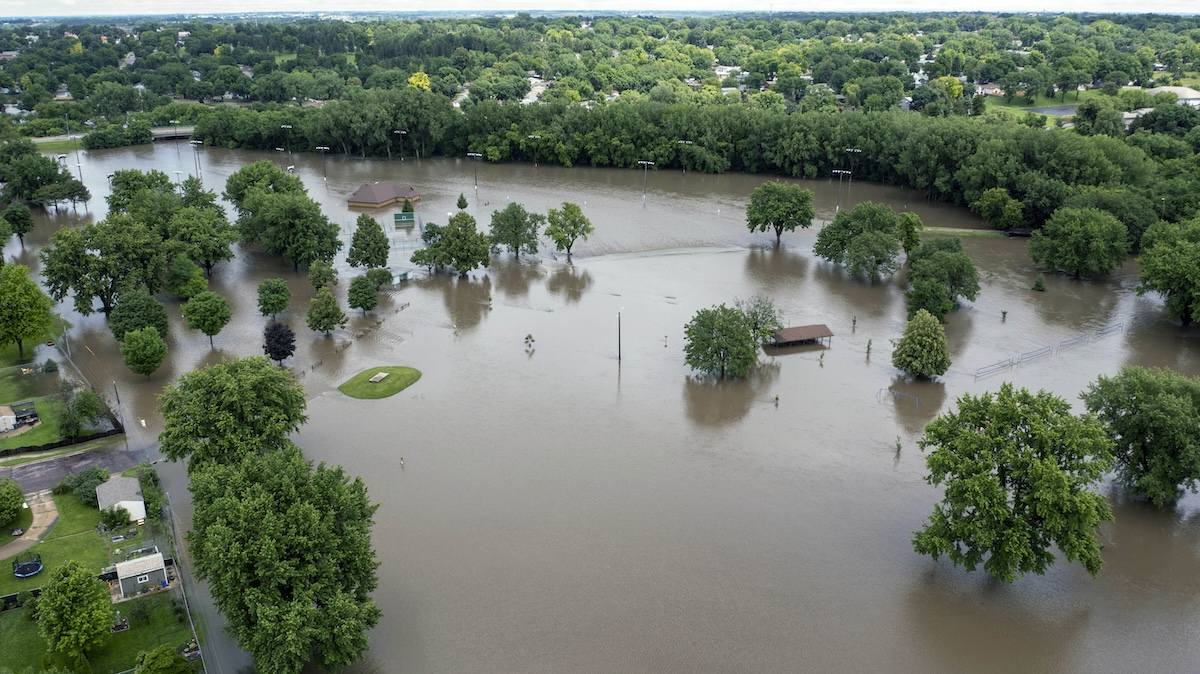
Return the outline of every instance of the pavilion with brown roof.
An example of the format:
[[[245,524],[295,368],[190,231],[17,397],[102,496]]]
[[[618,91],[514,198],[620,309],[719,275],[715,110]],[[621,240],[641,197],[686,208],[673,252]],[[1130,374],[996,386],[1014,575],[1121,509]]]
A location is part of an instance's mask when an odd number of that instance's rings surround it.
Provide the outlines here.
[[[386,182],[375,182],[373,183],[365,183],[348,198],[348,206],[352,208],[381,208],[403,201],[407,198],[410,202],[415,203],[419,201],[421,196],[412,186],[402,187]]]
[[[833,335],[832,331],[824,324],[815,324],[811,325],[790,327],[775,331],[773,345],[779,347],[814,342],[818,342],[822,339],[831,339]]]

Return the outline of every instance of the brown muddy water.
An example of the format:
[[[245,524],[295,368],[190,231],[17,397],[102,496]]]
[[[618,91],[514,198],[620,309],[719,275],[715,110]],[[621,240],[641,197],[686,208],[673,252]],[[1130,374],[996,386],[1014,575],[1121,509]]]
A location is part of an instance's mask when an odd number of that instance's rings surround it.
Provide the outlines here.
[[[74,359],[99,388],[116,382],[133,447],[150,447],[161,426],[154,397],[182,372],[226,358],[261,353],[262,318],[256,311],[254,288],[263,277],[286,277],[295,292],[285,320],[297,331],[297,354],[288,362],[310,394],[309,421],[297,438],[310,458],[340,464],[366,481],[379,508],[374,533],[381,564],[376,598],[385,614],[356,673],[495,671],[499,672],[734,671],[1061,672],[1196,671],[1200,664],[1200,498],[1190,496],[1162,513],[1111,491],[1117,520],[1103,529],[1106,566],[1095,580],[1073,564],[1007,586],[913,554],[910,539],[940,495],[923,480],[924,460],[915,443],[924,424],[964,393],[996,389],[1003,381],[1054,391],[1074,402],[1090,381],[1128,364],[1163,366],[1200,375],[1198,336],[1166,321],[1158,298],[1136,298],[1133,261],[1108,280],[1084,283],[1050,276],[1045,294],[1028,290],[1037,272],[1020,240],[969,236],[963,243],[984,276],[981,296],[948,319],[953,368],[938,383],[909,383],[890,366],[891,344],[905,326],[902,277],[864,283],[811,256],[816,229],[783,236],[783,248],[773,251],[774,236],[745,231],[744,202],[763,176],[474,164],[462,160],[372,161],[330,156],[326,184],[320,157],[201,149],[205,185],[220,188],[233,170],[262,157],[294,166],[348,241],[355,217],[343,199],[368,179],[412,184],[425,195],[418,209],[424,220],[443,223],[461,191],[481,224],[511,200],[540,213],[567,200],[580,203],[597,233],[578,245],[573,266],[548,251],[516,261],[504,254],[464,279],[423,275],[387,294],[380,308],[325,339],[303,326],[310,286],[278,258],[247,250],[218,267],[211,286],[234,306],[234,321],[215,340],[185,329],[173,303],[169,361],[150,379],[126,370],[102,316],[78,317],[63,303]],[[763,354],[758,371],[743,382],[716,382],[692,376],[682,359],[683,327],[697,309],[759,293],[773,297],[789,324],[826,323],[836,334],[830,345]],[[168,144],[83,154],[83,176],[95,196],[90,210],[43,217],[23,253],[13,240],[4,254],[37,268],[35,252],[58,225],[79,223],[103,209],[107,172],[126,167],[192,173],[196,158],[190,146]],[[831,219],[835,207],[870,199],[917,211],[929,226],[979,228],[973,215],[892,187],[813,181],[819,220]],[[389,400],[357,401],[342,396],[334,387],[365,367],[406,364],[424,372],[419,383]],[[209,644],[210,672],[233,672],[247,660],[226,638]],[[976,369],[1046,346],[1052,353],[982,379]],[[187,520],[186,483],[181,466],[165,467],[176,507]],[[414,236],[396,231],[391,264],[404,267]],[[1060,350],[1059,343],[1090,333],[1093,337]],[[207,621],[217,624],[210,602],[200,601]],[[341,292],[352,276],[342,257]],[[392,209],[375,213],[390,227]]]

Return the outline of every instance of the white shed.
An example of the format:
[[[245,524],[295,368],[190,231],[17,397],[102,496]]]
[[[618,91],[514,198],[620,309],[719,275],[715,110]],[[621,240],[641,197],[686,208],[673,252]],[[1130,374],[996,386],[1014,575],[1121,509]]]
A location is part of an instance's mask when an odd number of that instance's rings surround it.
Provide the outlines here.
[[[115,506],[124,508],[129,514],[131,522],[140,522],[146,519],[146,511],[144,501],[140,491],[140,484],[137,478],[127,477],[114,477],[97,487],[97,497],[99,509],[105,510]]]
[[[15,414],[12,408],[8,406],[0,406],[0,432],[5,432],[13,430],[15,428],[16,420]]]

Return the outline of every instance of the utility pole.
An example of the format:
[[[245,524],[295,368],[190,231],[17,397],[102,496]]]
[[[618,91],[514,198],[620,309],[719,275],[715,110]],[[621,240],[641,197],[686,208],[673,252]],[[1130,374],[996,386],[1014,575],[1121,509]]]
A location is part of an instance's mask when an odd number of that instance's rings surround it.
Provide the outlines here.
[[[643,160],[639,160],[638,164],[643,166],[644,170],[644,178],[643,201],[645,202],[647,194],[648,168],[655,165],[655,161]]]

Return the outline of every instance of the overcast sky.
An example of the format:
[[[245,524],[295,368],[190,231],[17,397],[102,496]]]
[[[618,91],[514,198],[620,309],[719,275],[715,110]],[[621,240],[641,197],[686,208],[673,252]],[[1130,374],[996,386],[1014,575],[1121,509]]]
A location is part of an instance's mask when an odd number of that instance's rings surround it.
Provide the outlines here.
[[[591,14],[618,11],[635,11],[649,13],[656,11],[830,11],[956,11],[1151,12],[1179,14],[1200,12],[1200,0],[1148,0],[1141,2],[1126,0],[912,0],[901,4],[893,0],[844,0],[824,6],[816,6],[806,3],[764,0],[597,0],[436,0],[423,5],[397,2],[372,2],[364,0],[208,0],[87,0],[0,0],[0,17],[44,16],[157,14],[246,12],[297,11],[320,11],[335,12],[351,10],[388,11],[440,10],[457,11],[548,10],[568,10]]]

